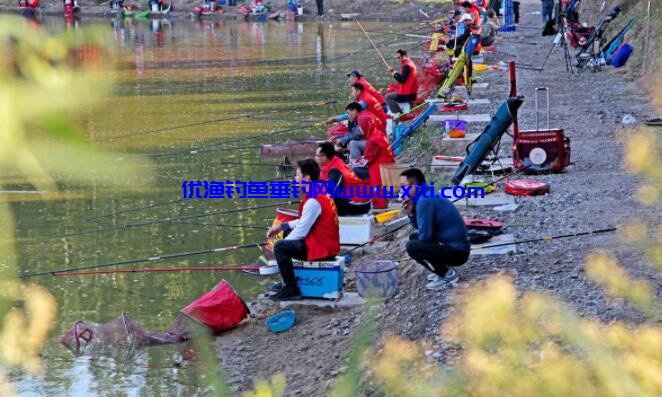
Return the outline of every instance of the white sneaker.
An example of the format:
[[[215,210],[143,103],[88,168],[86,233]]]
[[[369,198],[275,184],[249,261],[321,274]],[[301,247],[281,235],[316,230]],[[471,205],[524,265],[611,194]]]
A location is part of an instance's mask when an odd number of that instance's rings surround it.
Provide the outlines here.
[[[427,275],[427,281],[436,281],[440,279],[440,278],[437,274],[433,273]]]
[[[454,269],[450,269],[444,277],[440,277],[437,281],[431,281],[426,284],[426,288],[430,290],[439,290],[449,288],[451,288],[455,286],[459,280],[459,276]]]

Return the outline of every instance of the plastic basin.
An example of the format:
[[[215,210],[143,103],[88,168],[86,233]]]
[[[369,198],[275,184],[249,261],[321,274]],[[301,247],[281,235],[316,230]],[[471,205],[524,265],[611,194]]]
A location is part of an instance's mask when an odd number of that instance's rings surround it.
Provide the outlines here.
[[[284,310],[267,318],[265,322],[266,327],[271,331],[275,333],[283,332],[291,329],[295,322],[296,317],[294,311],[290,309]]]
[[[397,292],[399,283],[399,266],[397,262],[386,260],[373,261],[362,263],[355,269],[358,294],[362,297],[376,299],[387,299],[393,296]]]

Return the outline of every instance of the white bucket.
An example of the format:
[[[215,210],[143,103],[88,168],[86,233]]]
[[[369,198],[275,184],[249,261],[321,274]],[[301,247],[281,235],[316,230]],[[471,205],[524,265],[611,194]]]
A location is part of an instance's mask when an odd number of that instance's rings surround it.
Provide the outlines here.
[[[301,16],[303,13],[303,6],[298,6],[297,9],[297,15]]]

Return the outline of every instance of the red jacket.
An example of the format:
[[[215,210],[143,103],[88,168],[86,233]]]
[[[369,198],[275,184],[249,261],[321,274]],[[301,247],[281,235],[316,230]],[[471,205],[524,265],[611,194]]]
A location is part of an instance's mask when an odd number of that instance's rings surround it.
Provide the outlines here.
[[[307,261],[313,261],[336,256],[340,250],[339,233],[339,221],[335,204],[329,196],[324,194],[318,194],[315,198],[320,204],[322,210],[320,215],[304,240],[307,248]],[[299,218],[301,218],[304,205],[310,198],[304,197],[301,201],[298,208]]]
[[[367,166],[369,174],[371,187],[376,188],[382,185],[381,170],[381,165],[395,163],[395,159],[385,132],[379,130],[375,127],[374,118],[363,117],[359,117],[358,123],[362,130],[366,141],[366,145],[364,157],[367,161]],[[386,208],[387,204],[386,199],[373,194],[373,208],[380,209]]]
[[[367,202],[371,199],[356,197],[356,186],[365,186],[369,185],[369,182],[358,177],[355,173],[341,158],[335,156],[321,167],[320,180],[328,180],[330,170],[337,169],[342,174],[343,180],[343,185],[341,186],[353,187],[353,195],[348,199],[357,202]]]
[[[361,77],[362,78],[357,78],[356,83],[360,83],[364,86],[365,92],[366,92],[374,97],[381,104],[387,103],[383,95],[370,84],[365,78]]]
[[[367,106],[366,110],[376,117],[378,119],[378,123],[377,128],[385,131],[387,121],[385,112],[382,106],[378,101],[378,100],[368,93],[364,91],[359,96],[356,101],[361,101],[365,102]]]
[[[409,58],[405,58],[401,60],[401,65],[400,74],[402,74],[404,70],[404,66],[409,66],[410,70],[409,76],[405,82],[398,84],[397,89],[397,93],[400,95],[409,95],[416,94],[418,90],[418,86],[417,71],[416,67],[413,61]]]

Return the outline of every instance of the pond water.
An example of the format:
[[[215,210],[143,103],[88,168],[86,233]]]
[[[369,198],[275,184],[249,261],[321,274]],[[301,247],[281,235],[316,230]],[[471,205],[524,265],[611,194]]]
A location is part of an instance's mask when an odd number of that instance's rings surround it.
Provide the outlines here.
[[[156,179],[147,187],[138,180],[132,190],[71,187],[73,198],[62,201],[13,201],[12,206],[16,216],[18,261],[22,274],[77,267],[244,244],[261,243],[274,215],[274,207],[198,217],[210,210],[222,211],[271,204],[287,200],[261,199],[182,199],[182,182],[189,180],[261,181],[279,177],[276,158],[259,158],[259,144],[281,142],[287,138],[325,137],[326,127],[304,127],[343,111],[349,97],[346,73],[360,68],[376,86],[383,87],[391,82],[379,57],[360,30],[352,23],[239,22],[104,20],[83,20],[80,25],[99,23],[112,32],[119,50],[119,81],[111,97],[99,107],[84,109],[75,122],[96,147],[126,152],[126,156],[149,157]],[[76,358],[58,342],[58,337],[78,320],[104,324],[124,312],[148,330],[167,330],[179,310],[225,278],[248,300],[261,292],[273,280],[230,271],[156,272],[33,278],[51,291],[59,304],[57,318],[43,355],[47,373],[38,379],[15,369],[9,376],[22,396],[75,396],[206,395],[206,388],[193,369],[174,369],[177,347],[150,348],[130,353],[119,349],[111,355]],[[232,266],[252,264],[260,255],[256,247],[232,251],[111,267],[119,269],[154,267]],[[395,65],[394,54],[400,44],[413,49],[412,38],[375,31],[408,32],[412,25],[365,24],[387,59]],[[41,29],[62,31],[65,22],[52,16],[43,22]],[[229,142],[234,139],[256,135],[260,138]],[[181,217],[188,218],[175,223],[162,221]],[[19,187],[5,183],[5,188]]]

